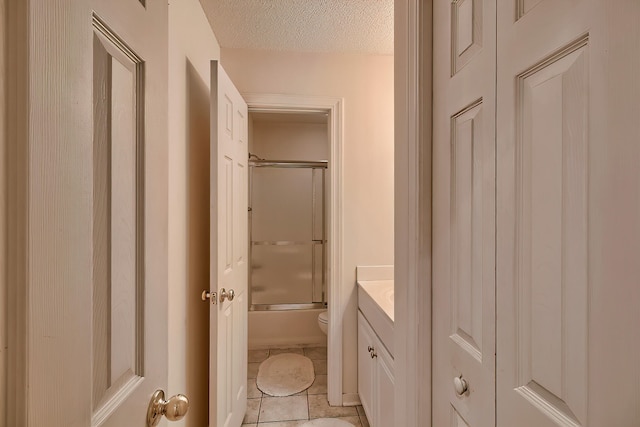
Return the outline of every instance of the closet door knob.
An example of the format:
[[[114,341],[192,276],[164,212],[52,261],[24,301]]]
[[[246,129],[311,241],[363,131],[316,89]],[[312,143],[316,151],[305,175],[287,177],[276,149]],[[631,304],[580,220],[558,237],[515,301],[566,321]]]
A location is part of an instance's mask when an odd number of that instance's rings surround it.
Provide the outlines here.
[[[468,390],[468,382],[460,375],[459,377],[455,377],[453,381],[454,383],[454,388],[458,396],[461,396],[465,394]]]

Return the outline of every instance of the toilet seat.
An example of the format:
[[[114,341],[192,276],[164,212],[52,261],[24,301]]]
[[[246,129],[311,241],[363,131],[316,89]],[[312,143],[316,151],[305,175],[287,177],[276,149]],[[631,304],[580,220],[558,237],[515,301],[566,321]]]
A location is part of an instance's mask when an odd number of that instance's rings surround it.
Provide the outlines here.
[[[327,324],[328,322],[328,311],[324,311],[319,314],[318,319],[319,322]]]
[[[327,310],[320,312],[317,318],[318,325],[322,332],[326,335],[328,332],[328,312]]]

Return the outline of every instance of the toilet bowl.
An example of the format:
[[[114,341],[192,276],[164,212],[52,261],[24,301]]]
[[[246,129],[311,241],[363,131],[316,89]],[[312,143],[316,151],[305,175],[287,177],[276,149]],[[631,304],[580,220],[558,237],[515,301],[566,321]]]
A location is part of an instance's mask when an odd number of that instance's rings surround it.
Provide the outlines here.
[[[318,316],[318,324],[323,333],[326,335],[328,330],[328,310],[327,312],[326,310],[321,312]]]

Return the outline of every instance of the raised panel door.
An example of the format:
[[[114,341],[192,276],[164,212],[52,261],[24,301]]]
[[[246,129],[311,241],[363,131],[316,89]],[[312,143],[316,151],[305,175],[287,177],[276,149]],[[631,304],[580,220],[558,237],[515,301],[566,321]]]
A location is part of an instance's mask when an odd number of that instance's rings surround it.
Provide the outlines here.
[[[433,268],[432,272],[433,294],[433,359],[432,426],[494,426],[495,366],[495,140],[495,0],[455,0],[434,2],[433,171]],[[458,394],[454,382],[457,377],[465,380],[469,389]]]
[[[627,326],[639,323],[637,315],[633,313],[639,301],[640,215],[639,191],[640,128],[637,117],[640,89],[636,71],[640,65],[639,29],[640,3],[632,1],[499,1],[497,31],[497,154],[498,176],[497,207],[497,416],[499,426],[640,426],[639,387],[640,332]]]
[[[85,17],[93,23],[92,42],[93,111],[92,216],[92,351],[86,353],[92,355],[92,426],[145,426],[147,409],[152,393],[159,388],[167,391],[167,330],[157,328],[157,321],[166,317],[167,294],[166,223],[168,207],[166,169],[167,156],[166,117],[167,94],[153,89],[158,86],[166,86],[166,37],[167,7],[160,4],[143,5],[138,1],[118,0],[112,1],[92,0],[92,15]]]
[[[10,2],[11,22],[22,27],[17,38],[14,28],[9,39],[26,44],[9,49],[21,53],[10,68],[10,75],[24,75],[11,90],[23,106],[14,110],[17,119],[29,122],[13,139],[23,152],[15,152],[17,189],[24,185],[24,193],[16,199],[25,229],[25,241],[16,235],[16,257],[27,265],[14,292],[26,294],[23,334],[24,348],[12,348],[19,369],[14,402],[8,410],[10,425],[77,426],[146,426],[147,409],[153,392],[167,386],[167,331],[157,323],[167,317],[167,92],[153,89],[167,86],[167,3],[150,1],[146,7],[137,0],[95,0],[59,2]]]
[[[209,416],[210,424],[223,427],[239,427],[244,417],[247,405],[247,347],[248,299],[247,295],[248,279],[248,146],[247,142],[248,126],[247,105],[218,61],[211,61],[211,167],[210,186],[211,190],[210,209],[211,228],[210,247],[210,290],[218,296],[210,310],[210,329]]]

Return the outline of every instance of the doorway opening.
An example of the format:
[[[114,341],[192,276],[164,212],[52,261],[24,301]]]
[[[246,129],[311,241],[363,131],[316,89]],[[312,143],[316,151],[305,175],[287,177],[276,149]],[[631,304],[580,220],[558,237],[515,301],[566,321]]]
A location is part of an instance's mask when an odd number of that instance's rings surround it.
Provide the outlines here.
[[[328,166],[328,125],[327,113],[279,113],[249,112],[249,311],[283,311],[326,310],[326,224],[325,217],[326,173]],[[305,344],[326,343],[326,335],[319,334],[312,318],[305,336],[299,336],[297,341],[279,344]],[[267,339],[266,334],[276,334],[286,339],[287,330],[263,329],[261,339]],[[288,318],[300,320],[296,324],[306,321],[303,313],[287,313]]]
[[[342,316],[346,299],[339,286],[342,274],[342,174],[342,147],[343,99],[336,98],[282,95],[244,94],[249,110],[249,150],[253,154],[250,173],[253,174],[250,193],[254,193],[258,175],[270,175],[272,181],[297,181],[298,190],[307,201],[299,215],[306,223],[312,226],[307,230],[314,238],[310,244],[274,244],[282,241],[267,237],[263,245],[257,233],[252,236],[249,250],[262,252],[259,257],[251,253],[253,272],[250,277],[252,310],[249,314],[249,348],[259,349],[278,346],[327,345],[327,395],[330,405],[342,406]],[[264,279],[269,276],[273,278],[277,269],[267,267],[267,257],[279,258],[282,264],[287,251],[307,261],[299,263],[297,269],[287,269],[289,277],[298,276],[296,286],[304,282],[309,286],[303,291],[308,299],[299,304],[313,304],[295,307],[299,302],[291,300],[294,285],[267,290]],[[305,128],[315,142],[298,144],[294,141],[284,142],[277,135],[286,133],[286,122],[295,124],[291,128]],[[317,322],[319,313],[325,310],[328,314],[327,336],[322,333]],[[258,128],[272,128],[264,148],[255,133]],[[278,217],[269,231],[274,232],[279,228],[286,230],[285,217]],[[293,336],[272,336],[273,332],[294,329]],[[317,335],[305,336],[304,324]],[[260,215],[257,211],[250,211],[249,222]],[[291,306],[283,307],[276,301],[280,298]],[[262,203],[275,202],[262,194]],[[294,239],[284,238],[284,242],[305,243]],[[267,185],[267,196],[273,196],[273,189]],[[258,198],[253,198],[251,208],[255,209]],[[288,317],[299,314],[300,319],[293,321]],[[312,268],[304,270],[300,267],[305,263]],[[316,195],[315,205],[308,199]]]

